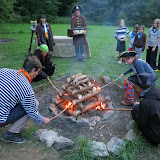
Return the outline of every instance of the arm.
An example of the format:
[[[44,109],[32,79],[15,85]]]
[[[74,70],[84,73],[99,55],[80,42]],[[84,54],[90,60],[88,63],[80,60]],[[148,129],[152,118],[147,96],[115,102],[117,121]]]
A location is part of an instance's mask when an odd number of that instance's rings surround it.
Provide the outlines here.
[[[136,35],[132,46],[132,49],[135,49],[135,44],[137,40],[138,36],[139,35]]]
[[[152,49],[153,53],[154,52],[159,42],[160,38],[159,36],[158,38],[155,45]]]
[[[36,28],[36,33],[38,41],[38,45],[41,45],[42,43],[40,35],[40,29],[39,24]]]
[[[125,72],[122,74],[125,75],[133,71],[132,68],[130,68]]]
[[[84,22],[85,30],[83,34],[85,34],[86,35],[88,30],[86,22],[86,18],[84,16],[83,20]]]
[[[148,43],[150,38],[150,34],[149,33],[147,40],[147,44],[146,48],[148,49]]]
[[[50,31],[51,37],[53,43],[54,45],[54,40],[52,31],[49,23],[48,22],[48,26]]]

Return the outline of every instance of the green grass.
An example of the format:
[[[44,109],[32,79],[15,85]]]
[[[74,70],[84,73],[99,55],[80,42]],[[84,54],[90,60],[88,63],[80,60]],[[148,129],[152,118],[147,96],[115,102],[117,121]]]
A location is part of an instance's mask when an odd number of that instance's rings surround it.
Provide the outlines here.
[[[100,78],[104,75],[109,76],[112,80],[117,78],[122,73],[130,67],[124,64],[118,64],[116,61],[116,56],[119,54],[115,51],[116,49],[116,41],[114,38],[114,33],[117,27],[108,26],[88,25],[88,32],[87,36],[90,46],[92,57],[92,59],[87,59],[85,63],[78,63],[74,62],[74,58],[61,58],[53,57],[53,61],[54,61],[56,65],[56,69],[55,74],[50,79],[54,82],[56,78],[63,76],[71,75],[82,72],[83,73],[89,75],[94,78],[98,77]],[[15,39],[11,43],[0,44],[0,68],[5,68],[19,69],[21,68],[29,48],[31,33],[30,28],[30,24],[0,24],[0,38],[4,38]],[[134,143],[126,142],[127,147],[120,156],[111,155],[107,158],[110,160],[127,160],[131,159],[138,160],[142,159],[145,160],[153,159],[160,156],[160,150],[153,147],[148,144],[140,134],[137,139]],[[87,160],[91,160],[94,156],[90,154],[90,150],[87,145],[88,140],[85,138],[81,138],[76,146],[73,150],[69,150],[70,155],[66,154],[66,158],[73,157],[70,159],[74,159],[74,157],[82,157],[82,160],[89,158],[91,158]],[[63,36],[67,35],[67,30],[71,26],[67,24],[65,25],[55,24],[51,25],[54,35],[59,36]],[[30,138],[33,134],[37,127],[33,125],[24,130],[24,134],[26,138],[34,143],[34,139]],[[39,82],[31,84],[34,86],[41,84],[43,84],[45,89],[48,83],[46,79]],[[143,53],[143,58],[145,61],[146,50]],[[4,151],[0,144],[0,154]],[[145,32],[148,36],[148,28],[146,28]],[[129,42],[127,41],[126,45],[126,49],[128,48]],[[158,79],[158,87],[160,87],[160,79]],[[119,80],[118,83],[123,83],[123,80]],[[132,31],[133,27],[129,27],[129,30]],[[159,71],[155,74],[159,77]],[[3,148],[8,146],[3,144]],[[138,135],[141,132],[137,131]],[[33,52],[33,46],[32,48],[32,54]],[[49,152],[47,149],[47,153]]]

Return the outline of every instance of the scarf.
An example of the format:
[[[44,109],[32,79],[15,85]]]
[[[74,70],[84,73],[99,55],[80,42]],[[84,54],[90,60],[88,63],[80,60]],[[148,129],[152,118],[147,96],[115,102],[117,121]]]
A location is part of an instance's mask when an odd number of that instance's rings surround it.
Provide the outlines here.
[[[23,69],[19,69],[18,72],[19,77],[20,76],[20,72],[22,72],[28,80],[30,84],[32,81],[32,80],[29,75],[28,72]]]
[[[133,30],[131,37],[132,38],[133,38],[137,35],[137,31],[135,34]]]
[[[141,39],[144,33],[140,34],[139,32],[138,34],[138,38]]]
[[[154,26],[152,30],[154,34],[155,32],[156,34],[157,30]]]

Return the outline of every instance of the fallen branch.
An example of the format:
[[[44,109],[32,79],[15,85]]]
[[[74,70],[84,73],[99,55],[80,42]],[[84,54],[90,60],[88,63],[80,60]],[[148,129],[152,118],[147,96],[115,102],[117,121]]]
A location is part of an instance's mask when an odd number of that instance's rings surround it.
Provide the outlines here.
[[[132,109],[118,108],[120,109],[116,108],[105,108],[102,110],[107,110],[120,111],[132,111]]]

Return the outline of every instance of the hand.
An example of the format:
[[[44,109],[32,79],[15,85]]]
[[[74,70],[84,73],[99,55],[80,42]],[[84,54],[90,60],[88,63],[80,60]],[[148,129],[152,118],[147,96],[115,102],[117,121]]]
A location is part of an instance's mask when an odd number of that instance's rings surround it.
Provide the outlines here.
[[[133,43],[131,42],[132,47],[133,45]]]
[[[124,74],[122,74],[121,73],[120,78],[123,78],[124,76]]]
[[[83,33],[85,36],[87,32],[86,33],[86,29]]]
[[[153,47],[152,50],[153,53],[155,51],[155,47]]]
[[[44,117],[44,122],[42,123],[47,124],[51,122],[49,118]]]
[[[78,32],[74,31],[73,32],[74,35],[78,35]]]
[[[148,44],[146,48],[147,48],[147,51],[149,49]]]
[[[121,42],[125,40],[120,39]]]
[[[134,108],[135,106],[140,104],[140,102],[135,102],[134,104]]]

